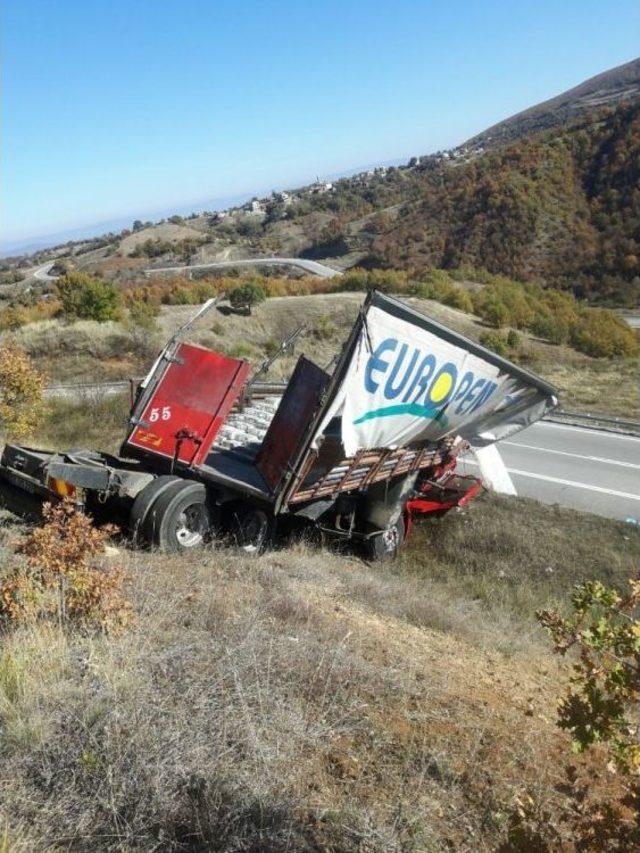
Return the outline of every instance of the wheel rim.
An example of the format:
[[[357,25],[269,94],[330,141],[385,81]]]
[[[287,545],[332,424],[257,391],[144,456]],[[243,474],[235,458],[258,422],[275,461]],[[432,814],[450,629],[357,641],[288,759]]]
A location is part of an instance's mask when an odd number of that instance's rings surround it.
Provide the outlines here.
[[[204,534],[206,526],[203,515],[202,504],[195,504],[185,508],[179,515],[175,533],[177,540],[181,547],[186,548],[196,547],[202,544],[204,540]]]
[[[253,511],[247,513],[242,520],[242,549],[247,553],[256,553],[260,551],[264,544],[266,536],[268,524],[268,520],[265,513],[258,511]]]
[[[381,539],[386,553],[394,553],[398,548],[400,543],[399,540],[400,539],[398,525],[396,524],[384,531],[381,535]]]

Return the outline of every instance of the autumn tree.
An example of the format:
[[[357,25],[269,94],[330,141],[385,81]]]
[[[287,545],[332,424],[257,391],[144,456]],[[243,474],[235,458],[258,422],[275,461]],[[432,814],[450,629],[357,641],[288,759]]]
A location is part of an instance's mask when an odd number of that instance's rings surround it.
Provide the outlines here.
[[[128,577],[122,569],[101,562],[110,530],[96,528],[89,517],[80,512],[69,499],[52,505],[47,504],[44,509],[45,524],[34,529],[19,546],[18,553],[23,555],[24,561],[16,564],[0,580],[0,616],[6,621],[18,623],[38,619],[54,618],[63,628],[75,624],[85,629],[99,629],[116,633],[125,628],[132,619],[131,607],[122,589]]]
[[[574,764],[568,765],[566,784],[562,786],[566,800],[554,817],[530,794],[518,796],[510,822],[510,849],[563,850],[639,850],[640,844],[640,580],[632,579],[623,593],[596,580],[577,585],[572,597],[572,613],[566,617],[554,609],[537,613],[538,621],[550,635],[555,651],[562,655],[574,655],[570,684],[558,707],[558,726],[570,734],[573,753],[594,751],[593,760],[602,764],[601,773],[611,778],[610,793],[603,795],[602,788],[594,790],[593,781],[599,775],[592,770],[582,779]]]
[[[5,436],[12,438],[20,438],[32,434],[41,421],[44,409],[43,396],[45,377],[36,369],[28,355],[12,342],[5,342],[0,348],[0,423]]]

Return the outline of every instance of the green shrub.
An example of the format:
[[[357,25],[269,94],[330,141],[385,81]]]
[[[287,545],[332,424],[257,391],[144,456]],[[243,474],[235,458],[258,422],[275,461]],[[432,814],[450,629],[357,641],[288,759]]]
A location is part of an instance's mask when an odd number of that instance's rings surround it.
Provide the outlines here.
[[[636,355],[639,350],[638,339],[633,329],[628,326],[612,312],[605,309],[592,309],[583,311],[571,330],[570,340],[572,345],[578,350],[593,357],[627,357]]]
[[[569,343],[575,349],[593,357],[628,357],[637,354],[639,348],[636,333],[611,311],[604,309],[594,309],[583,306],[570,294],[551,289],[546,289],[536,284],[521,284],[502,277],[485,274],[485,287],[473,295],[475,313],[496,329],[508,325],[518,329],[526,329],[553,344]]]
[[[250,280],[228,291],[227,296],[233,308],[244,311],[245,313],[250,314],[253,307],[266,299],[266,295],[264,290],[260,285],[255,282]]]
[[[544,314],[534,319],[530,326],[530,330],[537,336],[548,341],[553,344],[561,344],[566,343],[569,337],[570,325],[562,318],[547,314]]]
[[[511,318],[508,306],[502,300],[494,296],[484,302],[482,309],[481,316],[489,325],[499,329],[508,324]]]
[[[5,285],[18,283],[24,279],[25,275],[18,270],[8,270],[0,273],[0,284],[5,284]]]
[[[253,347],[242,342],[240,342],[226,347],[226,354],[232,358],[249,359],[254,356],[254,351]]]
[[[281,350],[281,343],[278,339],[274,338],[270,338],[265,342],[264,347],[265,353],[268,358],[272,357]]]
[[[156,328],[156,319],[160,312],[160,307],[157,301],[153,299],[146,299],[141,296],[137,296],[129,300],[128,306],[129,318],[130,322],[136,327],[146,330],[151,330]]]
[[[176,248],[175,244],[169,241],[149,238],[145,241],[137,245],[131,253],[131,257],[142,257],[153,258],[168,254],[173,253]]]
[[[356,268],[348,272],[340,279],[339,286],[340,291],[366,291],[372,289],[387,293],[398,293],[407,292],[407,274],[401,271],[393,270],[364,270]]]
[[[163,304],[176,305],[183,305],[192,304],[193,296],[193,291],[186,287],[178,286],[174,286],[167,292],[163,294],[162,298]]]
[[[62,311],[65,317],[70,320],[79,319],[87,319],[103,322],[115,319],[119,316],[120,300],[120,294],[113,285],[81,272],[70,272],[58,280],[56,287],[57,293],[62,305]]]
[[[9,306],[0,312],[0,330],[5,331],[3,330],[15,331],[27,323],[27,317],[25,311],[14,306]]]
[[[335,331],[335,327],[331,319],[328,315],[321,315],[318,319],[313,329],[313,335],[319,340],[325,340],[331,338]]]
[[[473,313],[474,308],[472,300],[468,292],[457,286],[452,280],[447,270],[431,269],[422,273],[419,280],[409,282],[405,289],[410,294],[421,298],[434,300],[467,313]]]
[[[489,349],[502,356],[507,355],[509,348],[507,337],[498,331],[488,331],[481,334],[480,339],[480,343]]]
[[[197,304],[203,303],[209,299],[218,295],[219,289],[215,282],[209,281],[199,281],[194,283],[192,290]]]
[[[462,311],[466,313],[473,313],[474,308],[472,300],[469,293],[451,284],[449,291],[445,293],[440,301],[444,304]]]

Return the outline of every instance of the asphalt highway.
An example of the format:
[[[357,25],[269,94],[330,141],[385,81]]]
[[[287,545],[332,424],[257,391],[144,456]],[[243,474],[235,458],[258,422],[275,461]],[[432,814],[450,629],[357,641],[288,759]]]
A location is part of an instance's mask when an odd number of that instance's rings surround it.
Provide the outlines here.
[[[559,505],[621,520],[640,520],[640,438],[621,434],[545,421],[541,421],[497,445],[518,495],[537,499],[545,503]],[[471,455],[459,461],[459,471],[477,474],[478,466]]]

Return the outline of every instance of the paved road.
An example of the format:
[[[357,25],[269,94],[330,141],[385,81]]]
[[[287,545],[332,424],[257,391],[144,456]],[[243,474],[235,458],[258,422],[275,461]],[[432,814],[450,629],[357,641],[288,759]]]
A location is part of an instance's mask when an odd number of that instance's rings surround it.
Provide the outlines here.
[[[159,273],[180,272],[209,269],[217,269],[232,268],[244,266],[293,266],[299,268],[323,278],[330,278],[343,274],[337,270],[315,261],[301,258],[285,258],[267,257],[265,258],[257,258],[227,261],[149,269],[145,270],[145,275],[151,275]]]
[[[50,270],[54,266],[54,262],[49,262],[39,267],[32,272],[32,276],[37,279],[41,281],[54,281],[57,277],[49,274]]]
[[[536,424],[510,439],[499,443],[498,448],[512,479],[518,495],[535,498],[543,502],[595,513],[603,516],[624,520],[631,518],[640,520],[640,438],[614,433],[543,421]],[[466,456],[459,466],[469,473],[477,472],[477,462]]]

